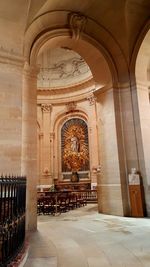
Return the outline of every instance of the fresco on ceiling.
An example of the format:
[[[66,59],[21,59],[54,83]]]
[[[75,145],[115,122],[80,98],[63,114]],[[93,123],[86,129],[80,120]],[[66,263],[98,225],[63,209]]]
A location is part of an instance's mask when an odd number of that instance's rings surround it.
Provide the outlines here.
[[[57,49],[50,51],[45,52],[44,54],[40,56],[38,60],[38,64],[40,67],[40,71],[38,75],[38,80],[37,82],[38,88],[47,87],[56,87],[67,86],[69,85],[78,83],[88,79],[92,77],[92,75],[88,66],[82,57],[73,51],[60,48],[57,48]]]
[[[73,119],[68,120],[63,126],[61,130],[61,140],[62,160],[62,172],[69,172],[88,171],[89,169],[89,154],[88,135],[88,131],[87,124],[81,119],[77,118],[73,118]]]

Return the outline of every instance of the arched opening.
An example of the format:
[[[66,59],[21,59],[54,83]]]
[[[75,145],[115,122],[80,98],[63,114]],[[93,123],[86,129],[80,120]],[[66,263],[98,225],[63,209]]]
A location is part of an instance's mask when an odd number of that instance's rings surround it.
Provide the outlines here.
[[[124,171],[125,170],[124,153],[121,155],[120,151],[123,150],[123,145],[117,142],[122,142],[122,135],[120,129],[116,129],[116,121],[120,125],[119,105],[117,104],[120,99],[118,92],[114,88],[118,82],[117,75],[116,66],[107,50],[95,40],[83,34],[82,38],[77,39],[71,38],[68,30],[56,30],[54,31],[48,31],[44,32],[35,38],[32,43],[30,39],[31,35],[29,31],[29,43],[26,50],[26,55],[28,59],[27,70],[28,78],[26,74],[24,85],[24,91],[28,90],[28,93],[25,92],[25,103],[29,107],[24,109],[28,110],[28,115],[25,113],[25,118],[30,117],[30,124],[32,118],[34,123],[35,113],[31,112],[33,105],[31,98],[34,103],[34,112],[36,112],[35,102],[37,93],[36,88],[37,74],[35,70],[40,70],[39,61],[43,58],[49,59],[43,55],[59,48],[68,51],[73,51],[79,55],[88,65],[92,74],[92,79],[87,79],[87,83],[82,82],[67,86],[62,86],[58,89],[52,87],[48,94],[48,88],[44,90],[40,88],[38,103],[41,113],[40,118],[42,118],[42,112],[45,112],[48,122],[52,120],[54,125],[57,118],[63,112],[67,114],[66,108],[70,109],[68,115],[72,115],[72,111],[77,113],[82,110],[86,113],[90,121],[89,133],[94,135],[91,139],[91,146],[97,153],[97,157],[95,160],[95,152],[89,159],[94,161],[90,164],[96,173],[98,186],[98,200],[99,212],[110,214],[121,215],[128,214],[127,175]],[[55,137],[54,128],[52,124],[51,129],[47,128],[47,143],[50,138],[50,144],[49,149],[45,144],[45,152],[47,149],[48,156],[53,154],[49,152],[56,150],[53,141]],[[46,157],[44,162],[45,166],[44,173],[52,180],[50,169],[46,166],[53,162],[56,155],[52,155],[55,157]],[[66,76],[63,63],[54,65],[59,68],[61,78]],[[119,70],[120,74],[120,82],[124,80],[127,74],[123,76],[121,74],[125,66],[123,62]],[[30,180],[32,170],[23,167]],[[34,191],[35,193],[36,183],[32,181],[32,189],[29,194]],[[80,71],[75,68],[80,63],[74,65],[75,77]],[[53,118],[51,116],[57,105],[59,107]],[[36,163],[36,149],[34,152],[34,163]],[[33,142],[33,135],[31,141],[29,133],[28,135],[29,140],[26,142]],[[100,164],[102,167],[102,173],[98,172]],[[48,86],[52,83],[47,78]],[[35,166],[34,178],[36,176],[36,164]],[[34,194],[34,201],[36,204],[36,194]],[[30,94],[34,85],[34,93]],[[54,166],[52,163],[51,170],[54,171]],[[32,222],[27,222],[29,228]],[[77,105],[78,108],[74,108],[74,104]],[[26,125],[25,130],[30,127]],[[30,95],[30,100],[26,100]],[[45,127],[47,127],[48,123],[45,123]],[[56,93],[57,89],[60,95]],[[33,204],[32,206],[32,215],[33,213]],[[63,106],[62,110],[59,106]],[[43,102],[40,102],[40,97]],[[94,121],[92,117],[94,115]],[[120,146],[118,151],[118,145]],[[28,166],[22,163],[26,167]],[[29,200],[28,205],[30,206]],[[26,124],[28,123],[26,119]]]
[[[93,92],[99,88],[98,84],[95,86],[94,78],[87,64],[81,56],[70,48],[62,46],[61,47],[51,48],[49,40],[49,44],[45,45],[45,49],[41,49],[37,58],[37,63],[39,70],[37,81],[37,114],[41,127],[40,149],[41,155],[37,156],[42,161],[38,163],[41,167],[38,175],[39,179],[38,189],[44,190],[48,190],[53,187],[57,179],[57,188],[61,189],[61,191],[68,189],[85,190],[95,189],[97,185],[97,175],[96,170],[100,163],[98,147],[98,136],[96,107],[96,99],[94,96]],[[61,131],[64,123],[70,120],[86,122],[88,128],[85,139],[85,135],[84,138],[77,136],[84,148],[81,152],[70,154],[75,157],[72,164],[77,164],[77,170],[79,179],[78,183],[72,183],[71,174],[74,170],[72,169],[63,171],[64,153],[62,146]],[[101,87],[108,83],[110,85],[111,81],[109,72],[107,73],[104,59],[99,58],[99,66],[101,63],[101,67],[99,70],[101,74]],[[88,155],[86,155],[86,146],[88,146]],[[85,161],[89,168],[85,168]]]

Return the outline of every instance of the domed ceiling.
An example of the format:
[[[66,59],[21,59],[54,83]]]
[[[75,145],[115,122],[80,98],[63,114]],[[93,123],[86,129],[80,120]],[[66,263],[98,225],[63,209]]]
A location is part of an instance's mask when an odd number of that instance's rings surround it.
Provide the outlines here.
[[[91,79],[92,78],[92,74],[88,66],[82,57],[74,51],[64,47],[65,48],[57,48],[45,51],[38,56],[38,60],[37,63],[40,68],[40,73],[39,71],[37,85],[38,89],[42,89],[61,88],[69,87],[74,85],[81,84]]]

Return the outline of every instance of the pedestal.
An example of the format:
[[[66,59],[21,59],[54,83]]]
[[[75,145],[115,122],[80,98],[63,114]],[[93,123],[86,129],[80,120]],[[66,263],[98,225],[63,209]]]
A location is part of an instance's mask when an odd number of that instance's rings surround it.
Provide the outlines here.
[[[144,217],[144,190],[142,185],[129,185],[130,204],[131,206],[131,216],[134,217]]]

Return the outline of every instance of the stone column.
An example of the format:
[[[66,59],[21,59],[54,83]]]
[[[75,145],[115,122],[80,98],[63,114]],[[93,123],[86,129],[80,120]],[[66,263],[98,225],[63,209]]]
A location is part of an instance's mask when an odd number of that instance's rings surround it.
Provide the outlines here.
[[[41,181],[43,166],[43,135],[44,137],[43,132],[40,132],[39,137],[39,180],[41,185]]]
[[[37,226],[37,191],[36,187],[37,183],[37,72],[35,68],[31,67],[26,63],[24,68],[23,81],[22,104],[22,156],[21,167],[22,175],[25,175],[27,178],[27,193],[26,198],[27,196],[26,203],[26,229],[30,231],[36,230]]]
[[[54,181],[54,165],[53,164],[54,160],[53,156],[54,158],[54,142],[55,134],[56,133],[52,132],[50,134],[50,162],[51,168],[52,182],[53,185]]]
[[[21,171],[21,142],[22,120],[22,90],[21,92],[22,84],[23,60],[21,56],[15,54],[12,50],[8,51],[1,46],[0,49],[0,174],[7,174],[20,175]]]
[[[52,183],[51,166],[51,153],[50,148],[51,150],[50,143],[50,139],[51,121],[51,117],[52,105],[50,104],[42,104],[41,107],[43,115],[43,175],[45,176],[44,183],[44,184],[51,185]]]
[[[101,172],[97,172],[98,188],[98,208],[99,212],[109,214],[120,215],[124,215],[124,207],[122,195],[122,186],[120,174],[119,158],[117,133],[116,126],[115,110],[114,99],[114,92],[113,88],[111,88],[104,92],[96,93],[97,99],[97,106],[98,108],[97,113],[99,126],[99,130],[100,158]]]
[[[119,84],[118,87],[110,89],[97,95],[99,106],[98,119],[101,126],[100,130],[101,158],[101,162],[102,166],[101,170],[101,174],[98,178],[100,179],[99,184],[99,211],[106,213],[120,215],[130,215],[130,206],[128,190],[128,175],[132,168],[136,168],[140,173],[143,168],[144,163],[143,152],[143,148],[141,134],[139,112],[138,110],[137,93],[134,87],[130,85],[130,82],[125,84]]]
[[[138,80],[136,85],[134,87],[134,95],[136,92],[136,88],[137,86],[138,101],[139,105],[140,123],[142,139],[143,149],[143,159],[140,155],[140,159],[141,173],[143,181],[145,193],[146,207],[148,216],[150,216],[150,105],[149,88],[150,82],[146,81],[142,80],[143,81]]]

